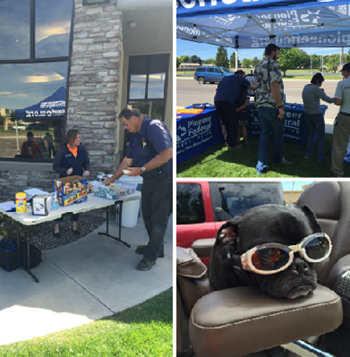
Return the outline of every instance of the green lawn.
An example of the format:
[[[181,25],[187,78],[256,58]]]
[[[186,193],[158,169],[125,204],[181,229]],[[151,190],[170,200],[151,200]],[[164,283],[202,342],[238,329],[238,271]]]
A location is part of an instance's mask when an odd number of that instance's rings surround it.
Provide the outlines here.
[[[75,328],[37,338],[0,347],[0,357],[50,357],[54,356],[89,357],[147,357],[151,356],[164,357],[173,357],[172,303],[172,288],[165,292],[141,304],[110,317]],[[22,323],[19,319],[17,323]]]
[[[305,159],[305,147],[301,145],[290,143],[284,143],[283,148],[283,152],[286,159],[293,162],[293,166],[287,165],[273,164],[271,158],[271,152],[272,148],[271,143],[269,153],[270,171],[262,175],[257,175],[255,168],[257,161],[258,138],[250,138],[250,145],[242,147],[241,149],[230,151],[221,143],[196,156],[177,165],[177,177],[187,178],[196,177],[204,177],[208,178],[213,177],[231,178],[238,177],[257,177],[261,178],[282,177],[334,177],[330,171],[330,160],[318,164],[317,155],[317,143],[314,149],[314,157],[310,159]],[[331,157],[330,151],[332,144],[332,134],[326,134],[326,156]],[[350,166],[344,162],[344,168],[345,176],[350,177]]]

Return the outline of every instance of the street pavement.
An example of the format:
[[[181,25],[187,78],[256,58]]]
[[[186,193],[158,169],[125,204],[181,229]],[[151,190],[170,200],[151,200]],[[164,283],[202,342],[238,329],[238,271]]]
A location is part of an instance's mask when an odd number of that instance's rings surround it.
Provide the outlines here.
[[[195,103],[214,103],[214,98],[217,85],[208,83],[204,85],[198,84],[192,77],[182,78],[177,76],[177,98],[176,102],[177,108],[191,105]],[[289,103],[302,103],[301,93],[303,88],[311,80],[285,80],[284,84],[287,101]],[[333,132],[333,122],[340,108],[332,104],[326,103],[321,100],[321,104],[326,104],[328,108],[325,114],[326,132],[332,134]],[[333,98],[338,81],[339,80],[326,80],[322,86],[328,96]]]
[[[122,228],[122,239],[132,245],[131,249],[107,237],[97,234],[105,231],[105,223],[95,231],[72,243],[49,250],[42,251],[42,261],[39,266],[31,270],[41,282],[37,283],[23,270],[19,269],[10,272],[0,269],[0,284],[1,288],[0,299],[0,345],[25,340],[74,327],[108,316],[136,305],[159,294],[172,286],[172,244],[172,217],[171,215],[165,239],[165,258],[158,259],[156,264],[151,270],[143,272],[136,270],[136,266],[143,257],[135,253],[136,245],[147,244],[148,236],[141,217],[138,221],[137,226],[133,228]],[[112,220],[109,227],[110,234],[118,234],[118,226]]]

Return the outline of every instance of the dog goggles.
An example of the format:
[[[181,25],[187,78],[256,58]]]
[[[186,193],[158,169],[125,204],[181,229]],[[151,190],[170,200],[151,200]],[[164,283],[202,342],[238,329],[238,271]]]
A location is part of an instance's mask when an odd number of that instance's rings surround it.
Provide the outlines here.
[[[242,254],[240,258],[242,267],[244,270],[254,272],[261,275],[266,275],[275,274],[288,268],[293,263],[294,253],[299,253],[302,258],[311,263],[316,263],[321,262],[328,258],[332,249],[332,244],[328,235],[324,233],[315,233],[303,239],[300,244],[288,246],[277,243],[270,243],[259,245]]]

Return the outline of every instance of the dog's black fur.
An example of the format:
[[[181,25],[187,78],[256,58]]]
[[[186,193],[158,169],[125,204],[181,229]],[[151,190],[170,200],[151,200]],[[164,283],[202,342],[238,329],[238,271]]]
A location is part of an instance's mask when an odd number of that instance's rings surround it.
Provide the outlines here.
[[[238,258],[243,253],[257,245],[274,242],[286,245],[299,244],[304,237],[317,232],[321,232],[321,228],[311,210],[306,206],[300,207],[290,207],[279,205],[269,204],[256,207],[249,210],[241,216],[237,216],[222,226],[218,233],[211,256],[209,271],[209,279],[214,290],[220,290],[233,287],[248,285],[256,286],[270,295],[277,298],[287,298],[294,299],[308,294],[317,287],[317,278],[315,270],[303,259],[295,253],[293,264],[280,273],[271,275],[260,275],[241,269],[234,268],[233,260]]]

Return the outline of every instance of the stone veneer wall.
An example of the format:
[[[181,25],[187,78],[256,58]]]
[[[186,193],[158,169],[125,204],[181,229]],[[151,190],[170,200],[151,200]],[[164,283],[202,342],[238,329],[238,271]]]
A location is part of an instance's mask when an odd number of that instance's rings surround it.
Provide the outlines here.
[[[67,123],[66,129],[76,128],[81,132],[82,142],[88,149],[91,163],[91,171],[113,171],[116,166],[117,142],[117,116],[119,109],[118,101],[120,85],[119,81],[122,51],[122,13],[116,9],[116,0],[100,5],[82,6],[82,0],[75,0],[75,7],[74,34],[69,85],[69,97]]]
[[[116,0],[106,4],[86,6],[82,6],[82,0],[75,0],[75,13],[73,29],[73,41],[70,78],[68,86],[69,90],[69,97],[66,130],[76,128],[81,132],[82,142],[87,148],[90,156],[91,166],[91,173],[90,178],[94,180],[96,171],[109,171],[113,172],[116,166],[117,142],[117,117],[119,109],[118,101],[120,86],[119,82],[122,51],[122,13],[116,10]],[[15,198],[15,193],[31,187],[38,187],[52,192],[52,180],[59,176],[53,171],[51,163],[9,162],[0,162],[0,202]]]

